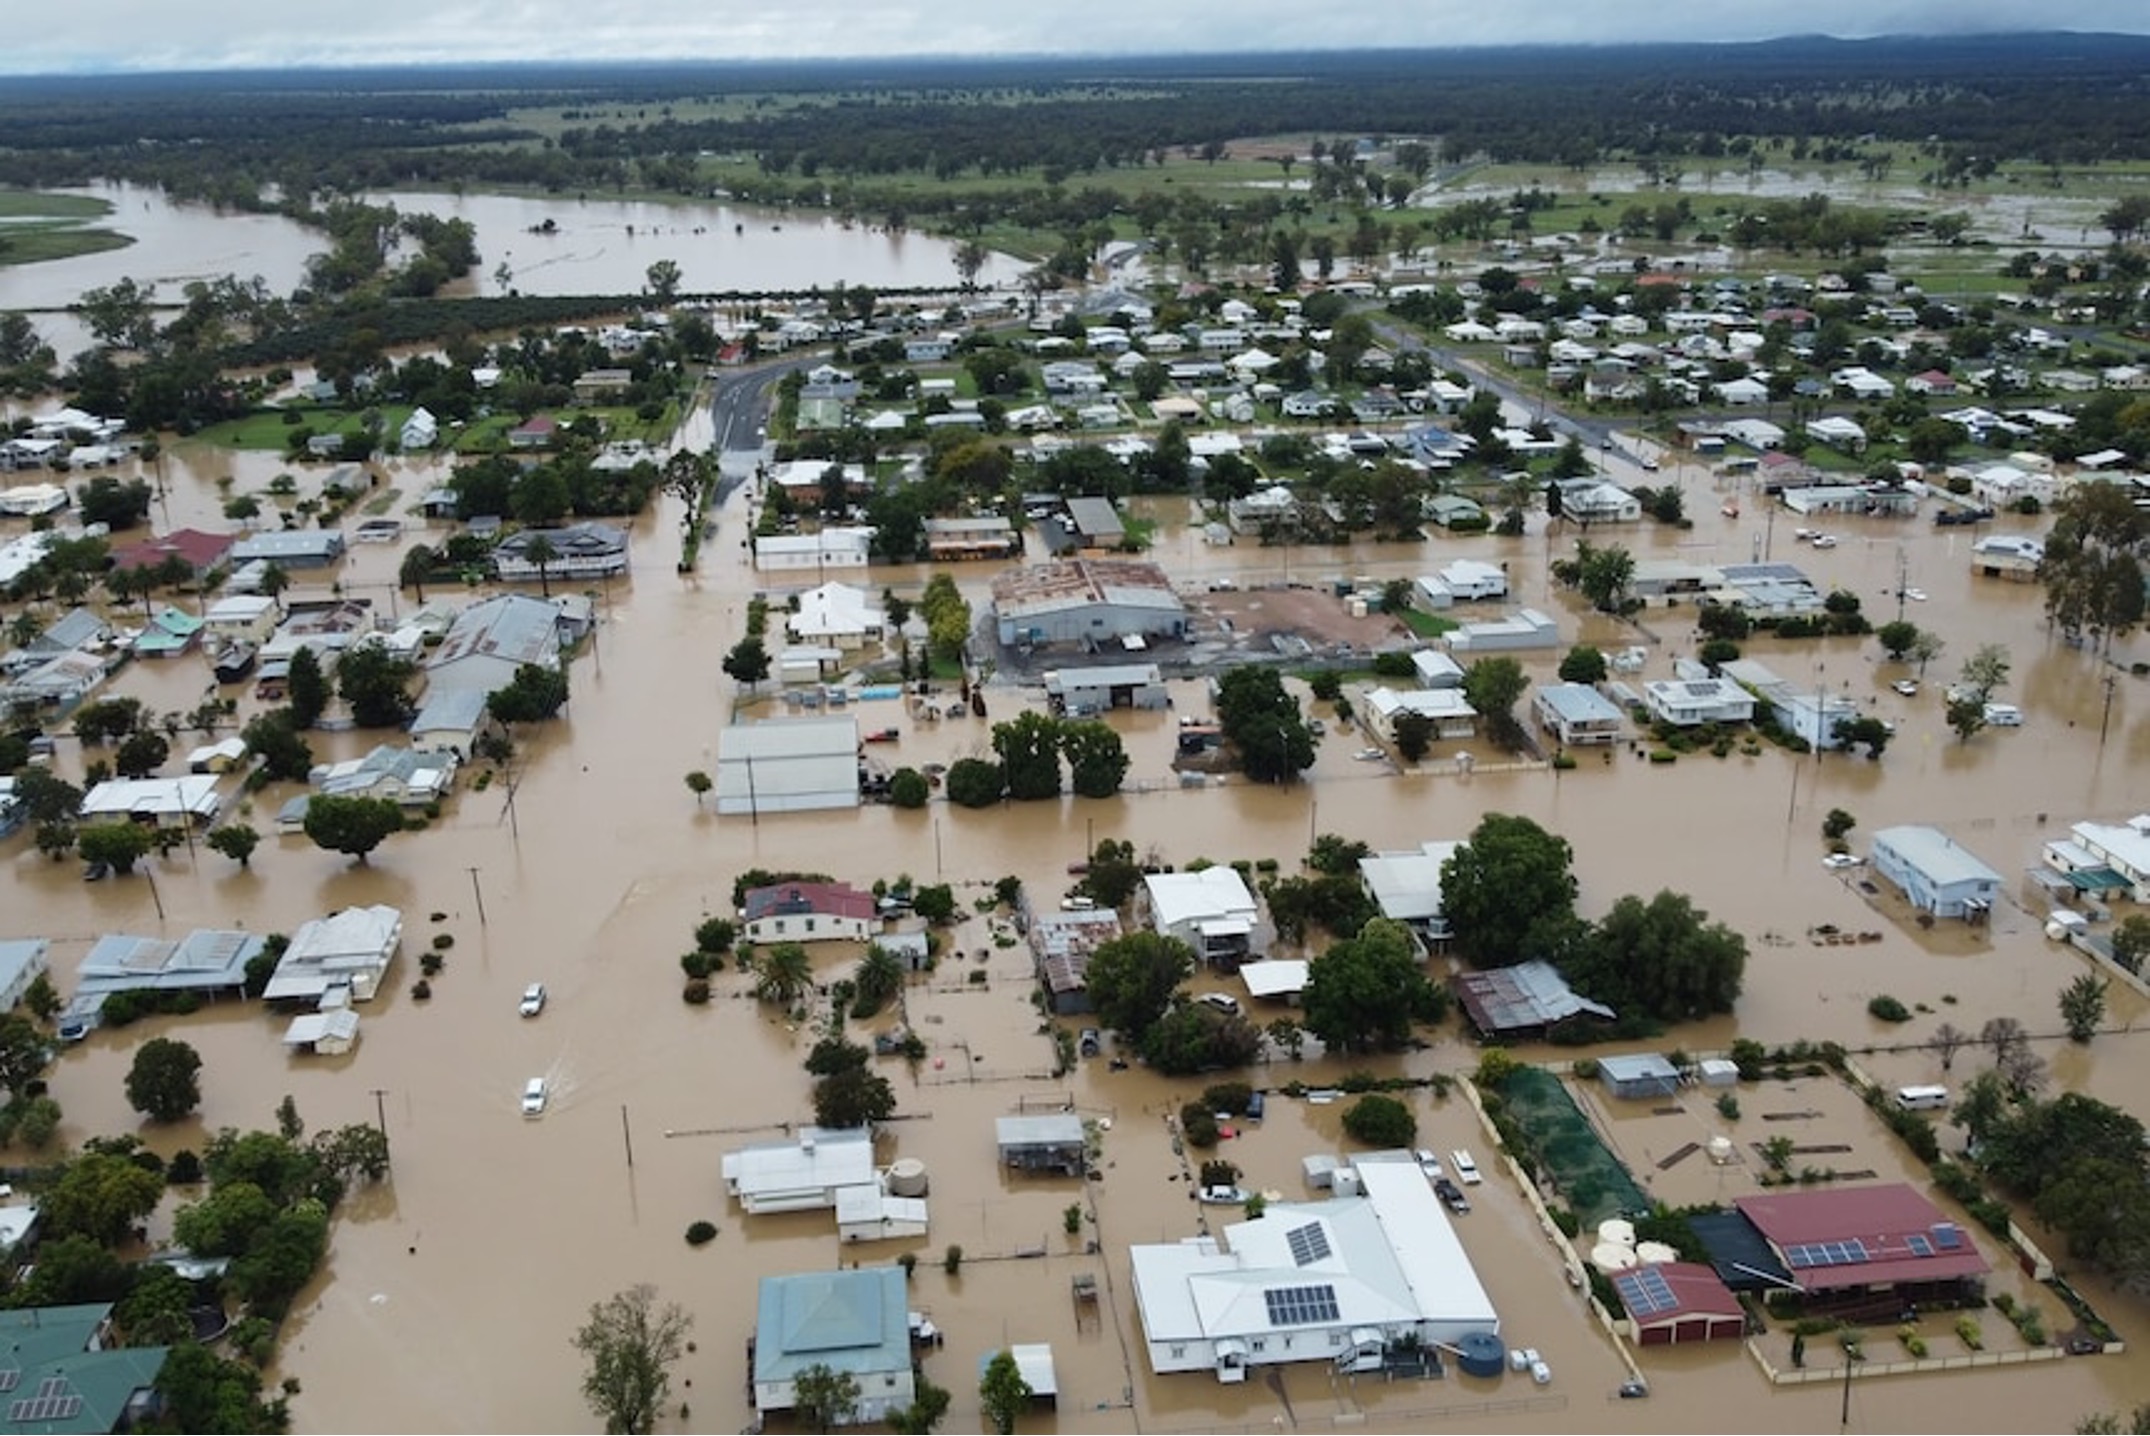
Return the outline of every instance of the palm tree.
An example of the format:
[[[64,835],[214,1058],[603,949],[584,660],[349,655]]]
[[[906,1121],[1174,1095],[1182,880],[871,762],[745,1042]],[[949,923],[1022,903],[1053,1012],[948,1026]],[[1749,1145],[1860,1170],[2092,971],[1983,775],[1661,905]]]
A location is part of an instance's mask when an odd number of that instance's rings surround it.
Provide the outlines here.
[[[803,945],[796,943],[779,943],[756,959],[757,976],[753,992],[756,999],[788,1007],[813,985],[810,959]]]
[[[559,551],[543,533],[537,533],[523,548],[523,557],[537,568],[543,596],[549,599],[549,564],[560,556]]]
[[[291,581],[289,573],[279,565],[271,563],[264,569],[259,582],[259,592],[276,600],[279,613],[282,609],[280,595],[289,588]]]
[[[436,559],[434,551],[426,544],[417,544],[407,551],[401,562],[399,570],[399,585],[413,589],[419,604],[424,604],[423,584],[431,575]]]

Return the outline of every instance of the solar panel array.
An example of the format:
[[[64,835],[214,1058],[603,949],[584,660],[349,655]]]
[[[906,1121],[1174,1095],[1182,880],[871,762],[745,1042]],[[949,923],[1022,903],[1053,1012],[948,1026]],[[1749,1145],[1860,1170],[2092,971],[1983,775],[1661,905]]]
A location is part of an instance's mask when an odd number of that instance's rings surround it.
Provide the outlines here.
[[[48,1376],[41,1382],[35,1395],[12,1402],[8,1410],[8,1422],[17,1425],[71,1419],[80,1413],[84,1398],[72,1392],[66,1376]]]
[[[1654,1267],[1640,1267],[1616,1273],[1613,1280],[1621,1298],[1631,1315],[1641,1319],[1677,1308],[1679,1302],[1661,1272]]]
[[[1925,1235],[1915,1233],[1907,1236],[1905,1240],[1907,1248],[1914,1256],[1927,1257],[1934,1254],[1934,1248],[1931,1242]]]
[[[1794,1270],[1819,1267],[1861,1264],[1871,1260],[1863,1241],[1853,1239],[1849,1241],[1800,1244],[1786,1248],[1787,1264]]]
[[[0,1369],[0,1394],[13,1391],[20,1383],[22,1372],[18,1367],[10,1367],[5,1369]]]
[[[1961,1229],[1953,1223],[1936,1223],[1932,1230],[1932,1237],[1935,1245],[1939,1250],[1952,1251],[1960,1249],[1963,1245],[1963,1238]]]
[[[1316,1262],[1328,1259],[1333,1252],[1325,1230],[1319,1222],[1310,1222],[1290,1229],[1286,1234],[1286,1240],[1295,1264],[1303,1268]]]
[[[1333,1285],[1274,1288],[1265,1289],[1264,1295],[1271,1324],[1277,1326],[1293,1326],[1335,1322],[1339,1319],[1340,1310]]]

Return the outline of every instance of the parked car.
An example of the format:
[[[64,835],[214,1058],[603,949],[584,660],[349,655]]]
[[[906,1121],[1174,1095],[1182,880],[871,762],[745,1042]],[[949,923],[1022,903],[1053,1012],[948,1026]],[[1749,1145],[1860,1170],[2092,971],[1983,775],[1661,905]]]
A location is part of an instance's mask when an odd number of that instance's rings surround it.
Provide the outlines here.
[[[524,1086],[521,1101],[521,1110],[525,1117],[540,1117],[546,1109],[549,1098],[548,1084],[544,1077],[532,1077]]]
[[[1863,859],[1852,853],[1845,852],[1841,853],[1830,853],[1824,857],[1823,864],[1827,869],[1838,870],[1852,868],[1861,864]]]
[[[1811,540],[1812,546],[1818,549],[1830,549],[1836,547],[1838,542],[1835,536],[1825,533],[1818,533]]]
[[[1471,1209],[1467,1196],[1454,1182],[1445,1177],[1435,1179],[1434,1185],[1437,1196],[1457,1215],[1468,1214]]]
[[[1479,1184],[1482,1180],[1480,1172],[1470,1153],[1465,1149],[1455,1149],[1450,1156],[1458,1179],[1466,1186]]]
[[[1995,727],[2017,727],[2022,725],[2023,717],[2020,708],[2010,704],[1989,702],[1984,705],[1982,715],[1986,724]]]
[[[1225,993],[1209,992],[1198,995],[1198,1001],[1226,1014],[1237,1016],[1241,1011],[1241,1006],[1237,999]]]
[[[1434,1152],[1429,1149],[1418,1149],[1415,1154],[1416,1159],[1425,1175],[1430,1179],[1441,1179],[1444,1175],[1442,1165]]]
[[[547,1000],[547,990],[543,983],[532,983],[524,990],[519,1006],[520,1015],[526,1018],[538,1016],[543,1010]]]
[[[1915,696],[1919,691],[1919,682],[1914,679],[1907,678],[1898,680],[1892,684],[1893,690],[1901,696],[1910,697]]]

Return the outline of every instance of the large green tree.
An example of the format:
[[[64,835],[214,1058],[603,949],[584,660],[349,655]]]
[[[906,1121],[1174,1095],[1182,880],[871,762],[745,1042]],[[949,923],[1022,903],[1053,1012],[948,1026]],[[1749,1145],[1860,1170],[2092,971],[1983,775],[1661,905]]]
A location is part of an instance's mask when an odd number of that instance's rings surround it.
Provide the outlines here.
[[[536,722],[552,718],[569,698],[569,679],[565,669],[525,663],[519,665],[509,683],[486,696],[487,711],[496,721],[505,724]]]
[[[385,644],[369,643],[348,648],[338,663],[336,675],[338,693],[350,708],[352,719],[360,728],[390,728],[406,726],[414,715],[416,706],[408,687],[418,671],[416,664],[391,652]]]
[[[2122,483],[2084,482],[2074,485],[2054,503],[2054,519],[2037,572],[2045,591],[2046,616],[2069,638],[2091,640],[2101,652],[2142,623],[2145,611],[2145,585],[2150,576],[2150,515],[2136,506],[2132,486]]]
[[[1460,950],[1475,967],[1504,967],[1541,954],[1536,946],[1562,935],[1573,922],[1578,886],[1572,872],[1572,849],[1566,841],[1526,817],[1489,812],[1442,867],[1442,905]]]
[[[200,1101],[199,1073],[202,1061],[193,1046],[176,1039],[160,1037],[144,1042],[137,1050],[124,1084],[130,1106],[157,1122],[173,1122],[193,1111]]]
[[[290,659],[286,680],[289,713],[294,727],[303,730],[314,727],[325,710],[331,696],[331,689],[318,656],[310,644],[299,646]]]
[[[1502,748],[1512,750],[1522,745],[1523,731],[1515,716],[1515,706],[1528,687],[1529,680],[1520,663],[1512,657],[1492,656],[1474,660],[1465,671],[1462,686],[1466,697],[1485,723],[1488,736]]]
[[[40,1199],[40,1221],[47,1239],[78,1234],[110,1247],[122,1243],[132,1228],[154,1210],[165,1188],[162,1177],[125,1156],[92,1151],[69,1162],[57,1180],[44,1190]]]
[[[1437,1020],[1445,1010],[1446,992],[1429,981],[1406,929],[1389,919],[1376,918],[1364,924],[1356,937],[1337,942],[1310,962],[1301,1023],[1334,1052],[1357,1053],[1399,1048],[1408,1041],[1414,1022]]]
[[[105,862],[116,872],[123,874],[131,873],[135,864],[149,853],[155,844],[150,828],[132,821],[120,820],[85,825],[77,831],[77,850],[85,862]]]
[[[1001,763],[1008,797],[1019,801],[1058,798],[1062,783],[1059,724],[1050,716],[1034,711],[1025,711],[1013,719],[994,724],[991,734],[992,746]]]
[[[1297,701],[1285,688],[1281,676],[1272,668],[1246,664],[1227,671],[1219,680],[1216,709],[1222,734],[1237,752],[1242,770],[1250,780],[1269,783],[1290,783],[1316,760],[1314,739]]]
[[[674,1303],[659,1303],[657,1290],[649,1284],[637,1284],[594,1306],[571,1342],[587,1361],[582,1390],[608,1433],[648,1433],[666,1405],[670,1386],[669,1370],[684,1353],[693,1323],[691,1316]]]
[[[387,837],[404,829],[405,823],[401,808],[390,798],[317,794],[309,799],[303,822],[304,833],[319,847],[353,856],[359,863],[366,863],[369,854]]]
[[[1086,798],[1106,798],[1118,793],[1130,765],[1124,743],[1116,730],[1101,720],[1064,721],[1059,729],[1061,750],[1069,765],[1070,786],[1077,795]]]
[[[1610,1006],[1623,1017],[1639,1016],[1670,1024],[1731,1012],[1741,991],[1747,954],[1745,939],[1721,923],[1714,923],[1684,895],[1662,890],[1646,903],[1634,895],[1623,896],[1584,939],[1565,948],[1564,974],[1578,990]]]
[[[1005,1347],[993,1354],[984,1368],[979,1385],[982,1413],[999,1436],[1007,1436],[1014,1431],[1016,1421],[1033,1397],[1032,1388],[1022,1374],[1011,1351]]]
[[[1152,932],[1132,932],[1097,946],[1086,968],[1086,991],[1101,1022],[1133,1043],[1139,1043],[1169,1007],[1174,993],[1194,972],[1194,952],[1180,939]]]

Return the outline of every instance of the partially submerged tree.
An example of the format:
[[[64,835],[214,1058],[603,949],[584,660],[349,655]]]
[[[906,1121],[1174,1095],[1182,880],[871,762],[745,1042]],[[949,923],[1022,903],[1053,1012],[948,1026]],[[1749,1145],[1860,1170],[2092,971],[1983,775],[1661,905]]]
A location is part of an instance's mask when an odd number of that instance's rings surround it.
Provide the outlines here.
[[[572,1344],[588,1361],[582,1391],[609,1433],[646,1433],[652,1431],[670,1390],[669,1368],[681,1358],[693,1318],[674,1303],[659,1304],[655,1287],[640,1283],[590,1308],[589,1318],[574,1336]]]

